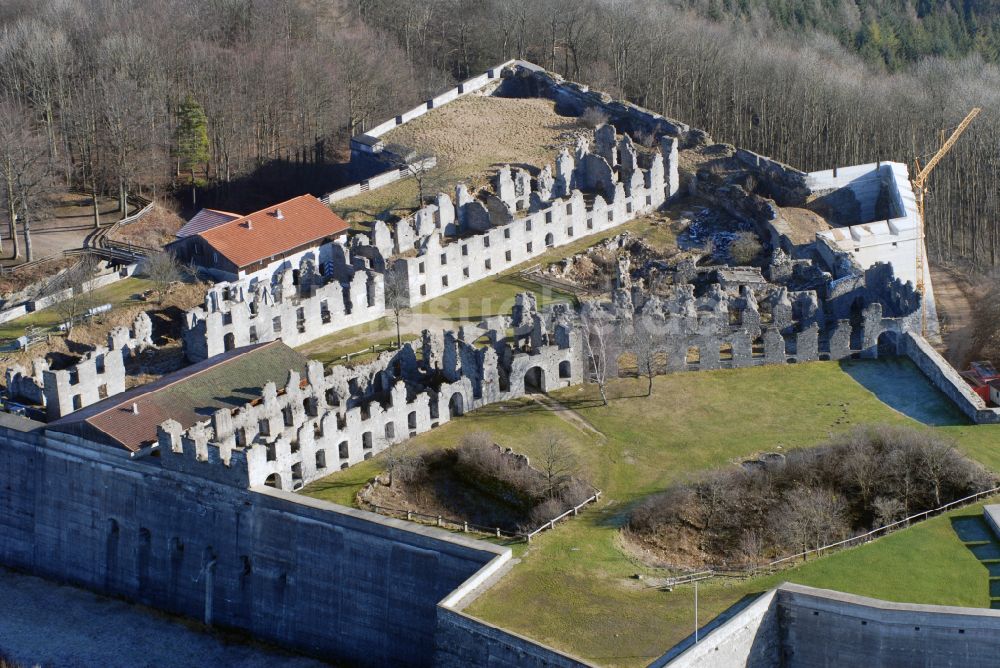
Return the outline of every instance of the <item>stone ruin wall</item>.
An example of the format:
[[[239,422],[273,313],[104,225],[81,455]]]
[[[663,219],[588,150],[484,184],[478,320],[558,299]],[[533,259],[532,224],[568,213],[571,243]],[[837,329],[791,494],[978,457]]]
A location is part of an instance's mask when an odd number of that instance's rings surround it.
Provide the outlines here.
[[[496,178],[495,193],[486,193],[482,199],[472,197],[464,185],[457,186],[455,203],[446,194],[439,194],[436,203],[420,209],[413,217],[399,222],[391,234],[385,223],[375,223],[371,243],[390,270],[404,276],[410,305],[418,304],[503,271],[580,238],[613,228],[660,207],[678,188],[677,140],[665,136],[660,149],[651,156],[640,156],[628,134],[618,141],[614,127],[606,124],[596,130],[594,146],[580,139],[572,154],[565,148],[556,159],[555,168],[547,165],[534,181],[526,170],[501,168]],[[640,166],[646,159],[648,168]]]
[[[526,61],[520,60],[511,63],[501,71],[502,80],[494,95],[512,97],[545,97],[554,101],[560,113],[579,116],[591,109],[596,109],[606,114],[610,121],[623,132],[647,131],[657,136],[666,135],[684,140],[695,140],[706,135],[702,131],[690,128],[687,124],[664,116],[624,100],[616,100],[606,93],[592,90],[587,85],[566,80],[561,75],[547,71],[541,67]]]
[[[125,391],[125,358],[153,346],[151,320],[147,314],[141,312],[134,320],[132,328],[116,327],[108,333],[108,347],[97,346],[95,350],[88,351],[78,363],[64,369],[52,370],[44,358],[33,359],[30,373],[21,364],[5,369],[5,381],[8,397],[45,407],[48,419],[53,420]]]
[[[467,328],[434,336],[426,331],[420,340],[407,343],[398,351],[384,353],[374,362],[353,369],[338,365],[325,372],[320,362],[310,362],[304,379],[292,371],[284,388],[268,383],[261,399],[234,411],[224,409],[215,412],[211,419],[184,430],[172,419],[159,426],[158,435],[163,466],[239,486],[268,485],[292,491],[315,479],[369,458],[387,447],[448,422],[451,418],[482,406],[523,396],[533,384],[543,391],[582,382],[583,375],[577,338],[565,310],[538,313],[533,296],[520,295],[512,317],[490,318],[485,329]],[[504,332],[513,327],[513,340],[504,340]],[[485,337],[489,344],[481,348],[473,344]]]
[[[305,263],[300,271],[299,285],[295,285],[294,272],[286,271],[276,274],[274,283],[259,282],[254,285],[248,280],[214,284],[207,292],[204,305],[190,310],[184,315],[183,338],[185,355],[189,362],[200,361],[238,347],[280,339],[292,348],[348,327],[379,319],[385,312],[383,275],[376,272],[347,265],[346,250],[334,243],[333,277],[329,280],[318,273],[310,262]]]
[[[876,358],[881,353],[898,354],[903,352],[901,335],[906,329],[906,320],[874,298],[850,319],[837,317],[814,290],[792,291],[783,286],[768,283],[758,274],[758,281],[716,283],[709,285],[701,296],[695,296],[695,285],[679,284],[669,298],[653,297],[640,288],[618,289],[612,303],[588,302],[584,310],[598,320],[626,322],[640,317],[652,336],[661,372],[690,371],[854,358]],[[609,363],[611,375],[619,375],[620,357]]]
[[[612,126],[606,125],[596,131],[593,151],[586,141],[579,142],[573,155],[564,149],[553,168],[542,169],[535,185],[526,170],[501,168],[496,180],[496,194],[486,193],[483,199],[473,198],[464,184],[456,187],[456,202],[443,193],[411,217],[398,222],[393,229],[377,220],[370,235],[356,234],[347,245],[335,245],[328,277],[306,260],[297,272],[299,285],[293,285],[292,271],[276,274],[272,283],[262,282],[252,286],[247,280],[216,284],[207,292],[204,306],[194,308],[185,315],[183,341],[188,361],[199,361],[240,346],[280,339],[292,348],[348,327],[378,319],[386,313],[384,285],[386,271],[405,276],[406,298],[411,306],[472,283],[543,254],[548,249],[622,224],[661,206],[678,188],[677,140],[666,136],[644,170],[638,153],[627,134],[619,141]],[[594,194],[589,210],[583,190]]]

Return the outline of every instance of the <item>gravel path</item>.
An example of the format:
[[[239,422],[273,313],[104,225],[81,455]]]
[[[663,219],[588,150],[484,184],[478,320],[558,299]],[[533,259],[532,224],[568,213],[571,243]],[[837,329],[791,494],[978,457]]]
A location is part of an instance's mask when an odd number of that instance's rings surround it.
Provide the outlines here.
[[[935,303],[938,310],[944,346],[942,353],[950,363],[958,369],[964,369],[978,352],[972,349],[973,303],[977,297],[975,287],[958,274],[938,265],[931,264],[931,271]]]
[[[328,664],[266,647],[229,634],[204,632],[194,623],[114,599],[99,596],[86,591],[0,568],[0,654],[27,667],[38,665],[48,668],[70,668],[96,666],[115,668],[219,666],[239,666],[243,668],[319,668]]]

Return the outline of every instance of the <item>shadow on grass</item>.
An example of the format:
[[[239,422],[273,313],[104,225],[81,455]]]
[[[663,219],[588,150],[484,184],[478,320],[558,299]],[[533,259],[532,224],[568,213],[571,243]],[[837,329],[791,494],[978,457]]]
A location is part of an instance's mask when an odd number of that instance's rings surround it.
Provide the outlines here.
[[[991,609],[1000,609],[1000,542],[985,520],[981,515],[967,515],[951,518],[951,525],[958,538],[983,565],[988,571],[988,589]]]
[[[929,426],[952,426],[969,424],[968,420],[953,406],[948,398],[930,383],[926,376],[907,358],[892,357],[876,360],[841,361],[839,366],[849,376],[872,393],[885,404],[904,415]]]

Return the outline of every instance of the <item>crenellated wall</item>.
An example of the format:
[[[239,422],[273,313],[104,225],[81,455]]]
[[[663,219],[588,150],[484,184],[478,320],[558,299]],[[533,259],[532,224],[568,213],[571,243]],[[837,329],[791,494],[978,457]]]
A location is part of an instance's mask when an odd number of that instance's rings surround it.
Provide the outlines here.
[[[125,391],[125,372],[124,357],[136,354],[149,347],[153,347],[152,334],[152,321],[146,313],[141,313],[134,319],[132,328],[116,326],[108,335],[108,347],[98,346],[93,351],[88,351],[78,363],[61,370],[51,370],[48,362],[42,358],[33,359],[31,373],[19,364],[5,370],[6,391],[9,398],[45,407],[49,419],[54,419]]]
[[[545,167],[534,182],[526,170],[503,167],[498,172],[494,192],[474,199],[462,185],[457,188],[455,201],[440,193],[436,203],[419,210],[412,218],[399,221],[391,234],[384,223],[376,223],[370,242],[396,273],[404,277],[410,304],[415,305],[503,271],[577,239],[615,227],[660,207],[678,188],[677,139],[665,138],[659,151],[647,159],[647,168],[640,167],[640,157],[627,134],[618,141],[614,127],[606,124],[595,131],[595,147],[580,139],[573,154],[564,148],[553,167]]]
[[[266,384],[261,399],[234,410],[220,409],[209,419],[184,430],[172,419],[159,426],[159,447],[164,467],[239,486],[267,485],[293,491],[310,481],[369,458],[393,444],[436,427],[465,412],[492,403],[519,397],[532,390],[545,391],[582,382],[582,365],[576,335],[569,323],[539,312],[531,295],[520,295],[515,318],[499,318],[495,328],[468,328],[435,336],[426,331],[422,339],[407,343],[398,351],[383,353],[376,361],[354,368],[336,366],[325,372],[320,362],[309,362],[305,379],[291,371],[284,387]],[[473,344],[484,337],[490,342],[483,348]],[[510,339],[504,336],[509,327],[515,332]]]

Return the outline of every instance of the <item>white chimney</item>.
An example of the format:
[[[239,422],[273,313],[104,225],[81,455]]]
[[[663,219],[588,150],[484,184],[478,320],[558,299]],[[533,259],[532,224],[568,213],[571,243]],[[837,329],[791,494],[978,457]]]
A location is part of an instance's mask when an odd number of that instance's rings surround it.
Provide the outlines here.
[[[132,412],[135,416],[139,414],[139,408],[137,403],[132,403]]]
[[[280,220],[284,218],[283,212],[282,212],[280,208],[279,208],[275,210],[275,217]]]
[[[246,226],[248,230],[252,230],[253,229],[252,225],[252,221],[248,219],[246,223]]]

